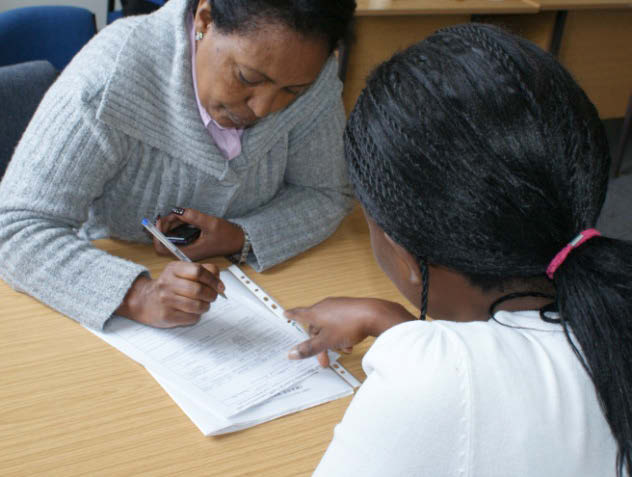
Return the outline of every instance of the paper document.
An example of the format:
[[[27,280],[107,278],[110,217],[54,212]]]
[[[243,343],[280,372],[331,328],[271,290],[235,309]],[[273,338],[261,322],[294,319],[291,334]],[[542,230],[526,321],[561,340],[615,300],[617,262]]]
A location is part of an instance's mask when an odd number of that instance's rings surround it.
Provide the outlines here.
[[[353,394],[353,387],[343,380],[330,368],[321,368],[319,372],[297,385],[287,389],[265,402],[236,415],[230,418],[224,418],[216,415],[210,407],[198,405],[170,383],[148,369],[157,381],[195,424],[204,435],[219,435],[244,429],[279,417],[288,414],[296,412],[349,395]]]
[[[155,378],[205,434],[219,434],[247,427],[351,393],[359,383],[341,367],[322,369],[314,358],[303,360],[289,360],[286,355],[291,347],[307,338],[306,333],[295,323],[283,318],[280,306],[244,275],[239,268],[234,266],[220,274],[229,299],[219,297],[196,325],[167,329],[158,329],[119,317],[110,318],[103,332],[92,331],[98,336],[146,367]]]
[[[287,359],[288,349],[305,339],[293,327],[277,325],[278,318],[264,311],[256,312],[238,302],[219,298],[195,326],[164,329],[152,328],[124,318],[114,318],[109,321],[104,331],[110,343],[132,349],[140,362],[176,384],[193,399],[203,404],[209,403],[222,415],[228,417],[272,397],[280,391],[296,384],[318,371],[318,364],[315,359],[292,361]]]

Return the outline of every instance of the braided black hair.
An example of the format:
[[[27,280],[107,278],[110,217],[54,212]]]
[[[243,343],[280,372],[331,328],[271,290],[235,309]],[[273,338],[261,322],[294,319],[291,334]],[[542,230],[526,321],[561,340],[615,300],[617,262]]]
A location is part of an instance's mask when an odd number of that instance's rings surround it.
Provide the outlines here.
[[[223,33],[247,33],[255,30],[265,24],[279,24],[287,27],[307,37],[321,37],[326,39],[331,53],[344,38],[350,37],[353,17],[356,6],[355,0],[207,0],[210,6],[214,26]],[[198,0],[190,0],[193,11],[197,10]]]
[[[531,43],[492,26],[472,23],[443,29],[379,66],[370,76],[351,115],[345,133],[345,153],[351,180],[367,213],[397,242],[423,263],[439,265],[461,272],[472,284],[486,290],[501,290],[516,283],[544,282],[546,267],[555,254],[581,231],[594,226],[605,197],[610,159],[606,138],[596,110],[576,82],[552,56]],[[572,252],[554,276],[555,304],[568,340],[592,379],[604,413],[618,445],[617,471],[632,470],[632,330],[632,243],[597,236]],[[571,340],[569,328],[581,347],[580,352]],[[422,298],[422,311],[428,305]]]

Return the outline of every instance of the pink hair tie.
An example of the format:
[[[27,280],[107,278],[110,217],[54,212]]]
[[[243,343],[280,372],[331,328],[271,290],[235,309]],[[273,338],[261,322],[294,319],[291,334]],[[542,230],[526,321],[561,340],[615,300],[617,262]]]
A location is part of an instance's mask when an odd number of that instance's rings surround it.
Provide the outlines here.
[[[593,228],[587,229],[579,233],[575,238],[556,254],[547,267],[546,272],[548,278],[552,280],[555,272],[559,266],[563,263],[570,252],[591,238],[597,236],[601,235],[599,231]]]

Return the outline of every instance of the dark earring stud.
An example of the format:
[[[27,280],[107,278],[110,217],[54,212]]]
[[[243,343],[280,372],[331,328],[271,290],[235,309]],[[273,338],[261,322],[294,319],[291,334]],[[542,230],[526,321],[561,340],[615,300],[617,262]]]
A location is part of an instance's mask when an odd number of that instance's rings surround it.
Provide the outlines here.
[[[171,209],[171,212],[177,215],[181,216],[184,214],[185,210],[184,208],[176,207],[175,207]]]

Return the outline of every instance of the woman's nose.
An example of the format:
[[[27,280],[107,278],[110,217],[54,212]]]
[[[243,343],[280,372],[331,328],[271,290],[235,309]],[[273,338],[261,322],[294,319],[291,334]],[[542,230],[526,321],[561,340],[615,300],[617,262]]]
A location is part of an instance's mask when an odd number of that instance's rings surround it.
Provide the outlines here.
[[[284,103],[278,90],[266,89],[261,89],[254,92],[247,102],[248,106],[251,110],[258,118],[262,118],[285,107],[289,104],[289,101]]]

